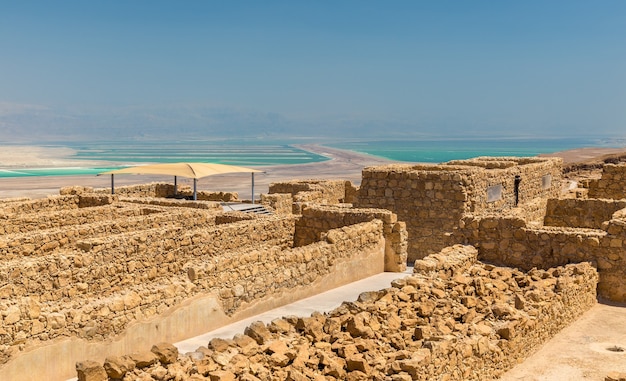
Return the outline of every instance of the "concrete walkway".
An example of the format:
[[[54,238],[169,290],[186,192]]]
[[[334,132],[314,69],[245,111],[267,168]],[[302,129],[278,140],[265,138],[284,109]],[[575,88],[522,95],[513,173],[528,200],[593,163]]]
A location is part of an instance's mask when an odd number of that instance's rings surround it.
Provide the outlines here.
[[[255,321],[260,321],[268,323],[277,318],[290,315],[309,317],[314,311],[323,312],[331,311],[345,301],[355,301],[361,292],[374,291],[390,287],[392,281],[412,273],[413,268],[409,267],[404,273],[381,273],[328,291],[269,311],[253,317],[241,320],[223,327],[206,333],[174,344],[178,348],[180,353],[194,352],[199,346],[207,346],[210,340],[216,337],[223,338],[231,338],[238,333],[243,333],[245,328]]]

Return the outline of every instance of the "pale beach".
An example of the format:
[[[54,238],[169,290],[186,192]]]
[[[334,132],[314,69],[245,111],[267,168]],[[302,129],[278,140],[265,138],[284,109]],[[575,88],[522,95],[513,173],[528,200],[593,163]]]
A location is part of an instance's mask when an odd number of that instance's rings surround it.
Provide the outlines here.
[[[337,149],[314,144],[303,144],[296,147],[303,150],[328,157],[328,161],[305,164],[295,164],[254,167],[266,172],[255,175],[255,194],[267,193],[270,182],[275,182],[302,179],[342,179],[351,181],[358,186],[361,180],[361,172],[364,167],[392,163],[388,159],[347,150]],[[0,178],[0,199],[21,197],[40,198],[58,194],[60,188],[68,186],[82,186],[98,188],[110,188],[110,177],[89,175],[73,176],[45,176],[6,178]],[[2,146],[0,150],[0,170],[17,170],[27,168],[60,167],[78,167],[88,165],[108,165],[106,163],[72,159],[73,149],[32,146]],[[242,199],[250,198],[250,179],[246,174],[212,176],[198,180],[198,190],[238,192]],[[607,155],[626,153],[626,148],[614,148],[588,147],[538,155],[548,157],[553,156],[563,158],[565,165],[574,163],[592,161]],[[142,184],[153,182],[174,182],[169,176],[120,175],[115,177],[115,186]],[[191,185],[193,180],[181,178],[177,181],[182,185]]]
[[[277,165],[264,167],[254,167],[266,172],[255,175],[255,193],[267,193],[269,183],[297,179],[346,179],[358,184],[361,179],[361,172],[364,167],[392,162],[386,159],[350,151],[335,149],[311,144],[309,145],[299,145],[298,148],[328,157],[328,161],[306,164]],[[80,176],[49,176],[6,178],[0,178],[0,198],[28,197],[39,198],[58,194],[59,188],[67,186],[84,186],[98,188],[110,187],[110,176],[100,176],[82,175]],[[67,159],[72,150],[30,146],[26,147],[4,146],[0,155],[0,168],[18,170],[19,168],[53,166],[85,166],[85,161]],[[198,190],[239,192],[241,198],[250,198],[250,175],[235,174],[233,175],[219,175],[198,179]],[[165,176],[120,175],[115,177],[115,186],[139,184],[154,182],[173,182],[173,178]],[[181,178],[177,181],[182,185],[191,185],[193,180]]]

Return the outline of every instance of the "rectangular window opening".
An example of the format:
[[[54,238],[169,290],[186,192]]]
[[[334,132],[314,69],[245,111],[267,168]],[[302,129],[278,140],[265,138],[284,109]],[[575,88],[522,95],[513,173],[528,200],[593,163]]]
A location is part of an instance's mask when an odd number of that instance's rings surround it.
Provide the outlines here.
[[[549,189],[551,186],[552,178],[551,174],[547,174],[543,176],[542,177],[542,189]]]
[[[500,184],[496,185],[487,187],[487,202],[493,202],[498,201],[502,199],[503,186]]]

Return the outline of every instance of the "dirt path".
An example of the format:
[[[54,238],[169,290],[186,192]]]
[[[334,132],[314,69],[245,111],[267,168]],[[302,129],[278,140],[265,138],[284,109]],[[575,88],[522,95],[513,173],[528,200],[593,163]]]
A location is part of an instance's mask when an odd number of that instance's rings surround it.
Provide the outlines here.
[[[504,375],[501,381],[547,381],[604,380],[605,376],[611,372],[626,372],[626,305],[612,305],[599,303],[571,325],[563,330],[547,343],[538,351]]]

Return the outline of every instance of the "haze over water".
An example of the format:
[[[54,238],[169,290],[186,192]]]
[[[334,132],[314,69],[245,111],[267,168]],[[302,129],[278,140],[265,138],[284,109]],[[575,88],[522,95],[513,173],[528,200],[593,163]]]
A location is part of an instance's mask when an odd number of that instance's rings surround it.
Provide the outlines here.
[[[329,158],[299,148],[293,145],[309,143],[306,139],[278,140],[243,140],[202,141],[172,141],[96,142],[66,143],[65,146],[73,149],[75,153],[69,158],[86,164],[69,167],[3,168],[0,163],[0,178],[36,176],[91,175],[126,166],[168,162],[207,162],[246,166],[265,166],[322,162]],[[452,139],[426,140],[343,140],[324,143],[330,147],[363,153],[403,162],[426,162],[435,163],[481,156],[534,156],[541,153],[548,153],[582,147],[609,147],[622,146],[623,142],[571,138],[567,139]],[[102,165],[92,165],[95,161]]]

